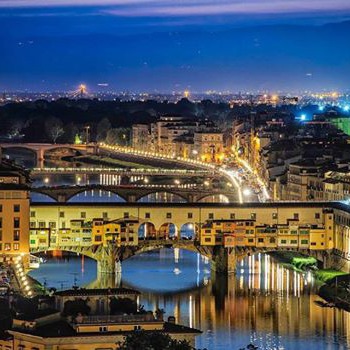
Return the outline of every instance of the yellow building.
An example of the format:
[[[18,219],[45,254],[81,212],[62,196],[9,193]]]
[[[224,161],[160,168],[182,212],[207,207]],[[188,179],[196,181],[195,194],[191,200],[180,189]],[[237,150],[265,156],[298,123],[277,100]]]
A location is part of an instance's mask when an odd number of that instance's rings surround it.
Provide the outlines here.
[[[212,162],[221,163],[224,159],[225,153],[224,155],[224,150],[223,133],[219,132],[211,132],[194,132],[194,142],[193,149],[203,162]]]
[[[119,245],[138,245],[138,232],[139,220],[131,218],[124,218],[118,220],[110,221],[106,221],[102,219],[93,219],[92,224],[92,240],[93,244],[101,244],[106,245],[108,241],[112,241]]]
[[[7,261],[12,262],[17,255],[26,255],[25,263],[29,262],[29,174],[24,169],[7,160],[1,160],[1,151],[0,154],[0,261]]]

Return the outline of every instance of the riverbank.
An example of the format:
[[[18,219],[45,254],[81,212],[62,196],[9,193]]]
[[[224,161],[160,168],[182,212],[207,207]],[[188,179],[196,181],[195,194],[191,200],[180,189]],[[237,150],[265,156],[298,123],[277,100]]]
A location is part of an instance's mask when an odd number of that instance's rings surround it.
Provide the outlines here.
[[[316,279],[321,285],[318,290],[318,295],[329,303],[331,303],[335,306],[350,312],[350,275],[342,271],[331,269],[318,269],[317,265],[318,261],[314,258],[305,256],[299,253],[291,252],[273,252],[271,255],[288,267],[299,272],[303,272],[310,271]]]

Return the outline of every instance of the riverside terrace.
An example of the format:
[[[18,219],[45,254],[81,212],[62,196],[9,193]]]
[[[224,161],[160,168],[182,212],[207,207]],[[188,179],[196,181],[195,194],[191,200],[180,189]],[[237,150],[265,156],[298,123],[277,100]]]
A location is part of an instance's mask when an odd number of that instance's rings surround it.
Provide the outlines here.
[[[43,243],[31,245],[31,252],[36,253],[51,250],[65,250],[86,255],[98,261],[98,269],[100,273],[115,273],[115,262],[124,260],[133,255],[163,247],[174,247],[199,252],[210,259],[214,270],[225,273],[234,272],[237,260],[248,254],[280,250],[295,250],[314,256],[327,267],[336,266],[346,271],[350,271],[350,242],[349,237],[350,215],[350,207],[340,203],[318,203],[312,202],[296,203],[256,203],[234,204],[188,203],[159,203],[155,204],[143,203],[68,203],[64,204],[48,203],[32,203],[30,210],[30,240]],[[83,222],[92,222],[91,230],[87,230],[83,238],[77,239],[71,229],[71,224],[78,221]],[[196,234],[189,240],[181,239],[181,227],[186,224],[191,224]],[[140,236],[141,226],[148,228],[153,227],[154,236],[149,239]],[[245,222],[240,242],[236,239],[239,235],[237,222]],[[257,229],[261,226],[277,228],[272,234]],[[175,226],[176,239],[170,239],[170,225]],[[230,229],[222,229],[224,221],[233,223]],[[70,241],[62,241],[65,232],[70,237]],[[112,225],[114,231],[107,231],[107,225]],[[98,221],[98,225],[93,226],[94,219]]]

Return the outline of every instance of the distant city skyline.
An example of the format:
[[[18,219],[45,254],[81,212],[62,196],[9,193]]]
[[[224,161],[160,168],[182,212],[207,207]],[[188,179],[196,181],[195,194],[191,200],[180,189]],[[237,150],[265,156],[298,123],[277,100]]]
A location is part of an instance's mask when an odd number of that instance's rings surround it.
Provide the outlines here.
[[[232,1],[186,0],[179,2],[164,0],[87,0],[83,1],[53,0],[46,4],[37,0],[0,0],[0,15],[2,26],[0,37],[0,48],[2,55],[0,70],[0,89],[8,91],[24,90],[45,91],[64,91],[71,90],[80,83],[86,83],[92,91],[103,90],[100,84],[108,84],[108,89],[118,91],[154,91],[165,92],[190,90],[200,92],[211,90],[226,91],[294,91],[349,90],[348,77],[350,73],[350,48],[346,45],[350,31],[350,2],[345,0],[310,0],[306,2],[300,0]]]

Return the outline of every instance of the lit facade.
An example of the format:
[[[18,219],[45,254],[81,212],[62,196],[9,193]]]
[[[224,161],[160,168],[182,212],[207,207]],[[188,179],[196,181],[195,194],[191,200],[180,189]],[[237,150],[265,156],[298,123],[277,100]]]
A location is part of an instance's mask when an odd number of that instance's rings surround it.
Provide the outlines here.
[[[29,200],[29,178],[28,173],[21,168],[6,160],[2,160],[0,164],[0,261],[13,261],[15,257],[21,255],[26,257],[25,262],[29,261]]]

